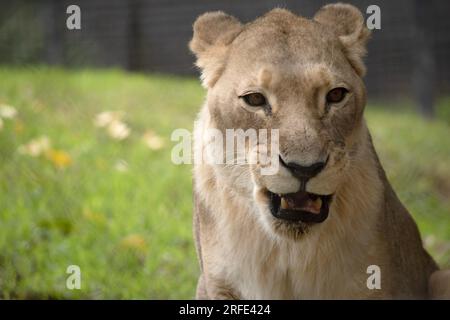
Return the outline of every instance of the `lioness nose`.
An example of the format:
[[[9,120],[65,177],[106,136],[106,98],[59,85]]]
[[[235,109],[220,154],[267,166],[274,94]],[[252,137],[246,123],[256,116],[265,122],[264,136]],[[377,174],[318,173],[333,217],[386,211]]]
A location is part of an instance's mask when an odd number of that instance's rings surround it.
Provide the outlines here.
[[[315,176],[320,172],[321,172],[326,165],[328,160],[328,157],[326,161],[322,162],[317,162],[307,166],[304,166],[294,162],[287,162],[289,163],[284,162],[282,158],[280,156],[280,160],[284,165],[294,176],[302,180],[307,180]]]

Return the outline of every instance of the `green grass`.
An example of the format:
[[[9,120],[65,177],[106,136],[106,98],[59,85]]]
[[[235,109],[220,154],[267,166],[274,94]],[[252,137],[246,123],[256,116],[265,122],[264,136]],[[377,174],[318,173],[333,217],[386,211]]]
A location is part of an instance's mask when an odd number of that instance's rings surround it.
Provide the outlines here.
[[[129,298],[140,299],[193,298],[199,270],[192,239],[191,224],[192,209],[190,167],[173,165],[170,160],[171,146],[170,135],[175,128],[191,129],[195,115],[205,95],[197,80],[165,76],[130,74],[119,71],[67,71],[53,68],[15,69],[3,67],[0,71],[0,102],[14,106],[19,111],[15,119],[4,119],[0,135],[0,298]],[[409,110],[397,111],[369,106],[367,112],[368,122],[385,169],[400,197],[414,216],[430,250],[442,265],[450,266],[450,129],[445,121],[426,122]],[[123,110],[123,120],[131,129],[131,135],[123,141],[113,140],[103,128],[96,127],[93,122],[96,115],[104,110]],[[51,141],[51,148],[71,158],[64,162],[45,154],[35,157],[18,153],[19,148],[38,136],[47,136]],[[66,290],[66,267],[73,264],[79,265],[82,273],[82,290]],[[163,149],[152,150],[142,142],[142,135],[150,129],[165,139]],[[127,163],[127,170],[117,170],[117,162]],[[450,108],[450,103],[443,103],[443,108]]]

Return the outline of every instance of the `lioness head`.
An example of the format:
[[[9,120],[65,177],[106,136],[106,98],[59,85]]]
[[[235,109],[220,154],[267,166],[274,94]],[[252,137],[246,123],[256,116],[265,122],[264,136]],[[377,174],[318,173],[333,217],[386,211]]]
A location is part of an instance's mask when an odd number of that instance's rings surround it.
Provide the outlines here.
[[[224,131],[228,129],[279,129],[279,167],[274,175],[261,175],[259,163],[248,165],[218,165],[213,168],[217,178],[225,181],[229,189],[235,190],[238,197],[247,197],[249,205],[265,228],[274,234],[292,237],[297,237],[327,219],[333,199],[343,182],[348,179],[353,160],[358,157],[359,142],[365,127],[362,115],[366,100],[365,87],[362,80],[365,70],[362,59],[369,34],[360,11],[351,5],[335,4],[325,6],[317,12],[313,19],[306,19],[283,9],[276,9],[248,24],[243,24],[233,17],[222,12],[210,12],[199,17],[194,25],[194,34],[190,47],[197,57],[197,64],[202,72],[202,82],[208,91],[206,106],[208,119],[204,125]]]

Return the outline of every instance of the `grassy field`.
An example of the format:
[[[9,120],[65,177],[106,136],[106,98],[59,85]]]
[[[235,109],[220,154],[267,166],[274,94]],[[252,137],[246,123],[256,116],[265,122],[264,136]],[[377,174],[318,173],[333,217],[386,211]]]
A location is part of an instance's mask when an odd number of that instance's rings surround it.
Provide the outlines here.
[[[191,189],[190,166],[174,166],[170,160],[171,147],[170,134],[176,128],[192,128],[193,120],[205,94],[195,79],[129,74],[118,71],[68,71],[38,67],[25,69],[0,68],[0,114],[3,118],[0,123],[0,298],[131,298],[140,299],[193,298],[198,270],[191,232]],[[418,223],[427,247],[442,265],[450,266],[450,129],[447,121],[426,122],[407,109],[375,106],[368,106],[367,117],[381,159],[396,190]],[[73,264],[80,266],[82,274],[82,289],[73,291],[66,289],[66,267]],[[442,101],[439,114],[449,114],[450,101]]]

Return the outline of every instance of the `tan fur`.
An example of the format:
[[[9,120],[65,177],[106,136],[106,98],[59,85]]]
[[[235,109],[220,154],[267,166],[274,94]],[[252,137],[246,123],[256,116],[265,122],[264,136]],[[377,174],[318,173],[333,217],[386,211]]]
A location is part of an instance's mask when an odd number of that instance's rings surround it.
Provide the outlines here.
[[[203,83],[208,90],[206,102],[199,115],[195,130],[195,151],[199,152],[209,148],[204,142],[204,131],[209,128],[224,129],[275,128],[280,130],[280,153],[289,160],[307,165],[329,155],[329,162],[322,172],[307,183],[307,192],[334,195],[328,219],[317,225],[291,225],[278,221],[268,212],[266,190],[278,193],[297,192],[300,183],[282,166],[274,176],[260,175],[260,164],[232,165],[195,164],[194,169],[194,192],[195,206],[194,227],[201,271],[196,298],[210,299],[424,298],[428,296],[428,278],[438,267],[423,248],[416,225],[391,188],[378,159],[362,114],[366,100],[365,88],[361,78],[365,71],[362,59],[369,34],[359,11],[351,5],[336,4],[324,6],[311,21],[278,8],[246,25],[221,12],[208,13],[199,17],[194,25],[194,35],[189,47],[198,56],[197,65],[201,68]],[[249,88],[256,88],[265,94],[272,107],[272,114],[249,110],[237,96]],[[348,97],[342,103],[326,110],[324,97],[329,90],[342,84],[350,88]],[[371,290],[366,287],[368,265],[378,265],[381,269],[381,290]]]
[[[450,299],[450,270],[440,270],[433,273],[430,278],[430,284],[429,282],[430,292],[430,296],[434,298],[435,299]]]

